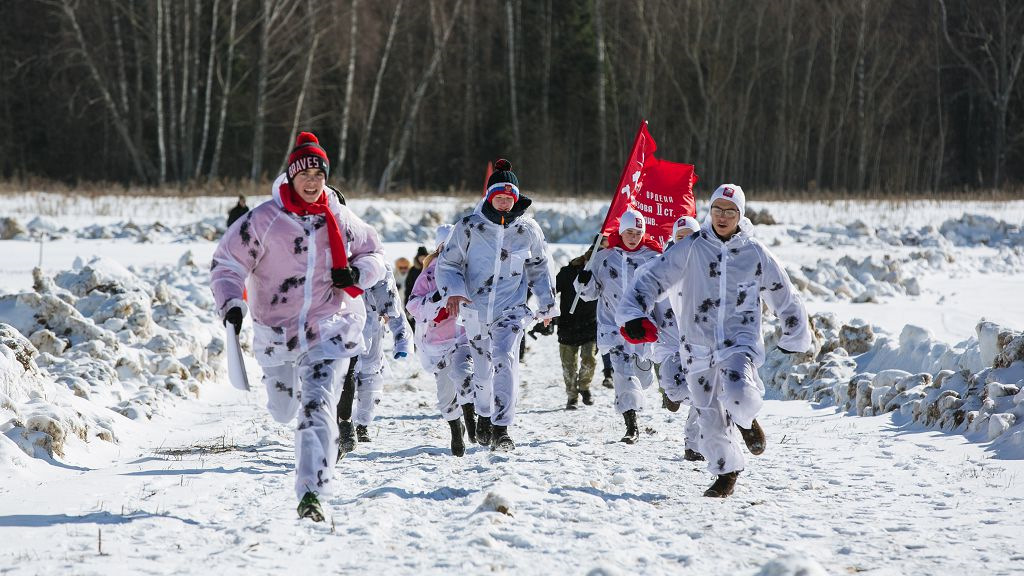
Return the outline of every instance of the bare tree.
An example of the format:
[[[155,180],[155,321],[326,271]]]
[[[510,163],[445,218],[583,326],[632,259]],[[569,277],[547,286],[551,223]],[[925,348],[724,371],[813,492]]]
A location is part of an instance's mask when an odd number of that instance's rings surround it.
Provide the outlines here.
[[[158,184],[162,185],[166,182],[167,168],[167,159],[163,88],[164,71],[163,64],[163,53],[164,5],[163,0],[156,0],[155,65],[155,92],[154,97],[156,104],[157,139],[159,163]]]
[[[418,116],[424,95],[438,67],[455,24],[458,20],[463,0],[457,0],[449,22],[446,27],[441,42],[436,45],[429,65],[421,78],[412,98],[409,109],[404,122],[398,149],[389,159],[382,175],[378,189],[379,194],[389,190],[392,177],[403,164],[411,139],[412,131]]]
[[[208,142],[210,119],[213,112],[211,103],[216,53],[218,24],[220,19],[219,14],[219,0],[213,0],[211,15],[211,20],[209,40],[209,47],[203,109],[203,120],[200,139],[200,144],[192,176],[194,178],[198,178],[202,172],[204,158]]]
[[[398,0],[394,11],[375,80],[371,102],[364,131],[360,142],[359,155],[356,174],[359,182],[364,182],[364,168],[369,149],[369,144],[372,133],[384,75],[390,54],[404,0]]]
[[[352,0],[349,35],[350,41],[349,45],[348,64],[341,122],[339,151],[335,170],[339,180],[343,179],[347,154],[347,148],[351,105],[354,86],[354,80],[356,68],[357,52],[359,0]]]
[[[516,69],[515,55],[516,51],[516,41],[514,11],[514,0],[505,0],[505,13],[506,17],[505,28],[507,45],[506,52],[508,66],[507,71],[509,86],[509,101],[513,143],[512,148],[515,156],[520,156],[521,141],[517,98]],[[447,40],[447,32],[446,37],[442,44]]]
[[[299,124],[311,79],[313,66],[322,30],[314,32],[310,41],[302,81],[296,101],[292,124],[287,142],[289,143],[282,158],[278,172],[284,172],[288,157],[292,148],[291,144],[296,138]],[[314,4],[306,3],[306,22],[317,23],[317,9]]]
[[[239,0],[232,0],[229,19],[229,27],[227,43],[226,70],[221,92],[218,128],[210,169],[210,179],[216,179],[219,174],[220,159],[223,143],[227,111],[232,85],[232,75],[235,47],[238,40],[236,33],[237,9]]]
[[[79,53],[88,68],[90,76],[99,92],[115,126],[117,132],[121,138],[130,157],[137,177],[141,181],[145,182],[149,180],[146,168],[148,163],[142,148],[133,139],[124,118],[106,84],[89,50],[83,34],[74,8],[70,0],[61,0],[61,8],[73,32]]]
[[[597,93],[598,125],[600,179],[600,189],[606,189],[606,175],[609,164],[607,153],[607,123],[606,76],[605,72],[606,60],[606,48],[604,36],[603,0],[593,0],[594,25],[596,48],[597,72]]]
[[[958,61],[976,80],[993,112],[994,126],[992,147],[993,161],[991,185],[999,187],[1002,183],[1006,158],[1007,117],[1011,98],[1016,88],[1024,55],[1024,5],[1016,1],[1009,9],[1007,0],[993,0],[982,3],[984,7],[974,7],[992,18],[993,22],[988,22],[973,10],[967,10],[962,21],[965,27],[964,37],[977,46],[980,39],[980,49],[973,50],[980,62],[979,66],[951,37],[947,20],[946,0],[937,0],[941,9],[942,30],[946,43]]]

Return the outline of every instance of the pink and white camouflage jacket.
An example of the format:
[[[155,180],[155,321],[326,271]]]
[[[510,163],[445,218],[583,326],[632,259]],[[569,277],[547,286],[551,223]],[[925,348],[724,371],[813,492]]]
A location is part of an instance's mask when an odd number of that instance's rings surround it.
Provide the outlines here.
[[[211,288],[221,317],[234,305],[247,309],[242,300],[244,288],[248,287],[248,305],[254,324],[254,354],[263,367],[293,362],[305,353],[313,360],[350,357],[360,354],[364,347],[362,333],[366,312],[361,298],[351,298],[342,290],[334,287],[331,280],[332,261],[325,218],[321,215],[299,216],[284,210],[278,191],[285,178],[282,173],[272,185],[272,199],[251,210],[228,229],[214,253],[211,271]],[[340,228],[350,265],[360,271],[358,285],[366,291],[384,277],[385,261],[377,232],[338,201],[333,192],[324,188]]]
[[[409,312],[416,321],[415,328],[415,344],[421,356],[421,362],[425,368],[433,370],[438,360],[449,353],[458,345],[466,342],[465,328],[457,323],[457,317],[450,316],[439,322],[434,321],[439,312],[445,308],[445,299],[432,302],[432,297],[437,290],[435,273],[438,259],[434,258],[417,278],[406,306]]]

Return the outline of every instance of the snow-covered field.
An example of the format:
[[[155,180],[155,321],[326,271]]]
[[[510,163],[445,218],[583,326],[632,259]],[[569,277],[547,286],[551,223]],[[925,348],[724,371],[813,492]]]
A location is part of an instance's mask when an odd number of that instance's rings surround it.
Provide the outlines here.
[[[714,478],[701,467],[681,459],[684,414],[662,410],[655,390],[642,417],[643,438],[636,446],[621,445],[622,422],[612,409],[612,392],[594,383],[596,405],[566,413],[555,338],[528,340],[514,454],[499,456],[476,446],[461,460],[447,454],[447,427],[435,413],[433,380],[412,362],[396,363],[368,443],[338,464],[340,493],[328,502],[326,526],[294,518],[292,431],[267,416],[263,391],[240,393],[226,384],[221,341],[206,283],[208,263],[232,198],[187,199],[60,196],[28,192],[0,199],[0,574],[256,573],[318,571],[341,573],[799,574],[881,574],[1022,573],[1024,556],[1014,551],[1024,522],[1024,297],[1024,203],[756,203],[780,224],[759,226],[758,232],[785,264],[814,314],[816,354],[798,359],[772,353],[762,371],[770,396],[761,417],[770,447],[742,473],[734,497],[713,501],[700,496]],[[470,198],[427,197],[412,203],[350,199],[352,209],[380,227],[389,257],[410,256],[436,225],[470,206]],[[547,200],[534,205],[557,262],[575,256],[603,218],[603,203]]]

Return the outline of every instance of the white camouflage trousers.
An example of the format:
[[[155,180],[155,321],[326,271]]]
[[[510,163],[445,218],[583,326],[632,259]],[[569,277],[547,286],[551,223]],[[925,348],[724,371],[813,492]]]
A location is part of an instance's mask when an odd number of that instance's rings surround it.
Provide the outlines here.
[[[698,439],[698,451],[707,459],[709,472],[717,475],[745,469],[745,458],[742,450],[743,442],[737,426],[749,428],[763,404],[764,387],[749,357],[742,353],[736,353],[713,364],[706,370],[691,372],[688,377],[693,406],[697,413]]]
[[[524,305],[510,309],[489,325],[483,327],[478,337],[470,337],[470,344],[474,365],[475,408],[478,414],[490,417],[491,423],[498,426],[511,426],[515,416],[519,384],[519,362],[520,342],[524,336],[526,324],[532,316],[530,309]],[[481,357],[481,364],[477,364],[477,357]]]
[[[463,414],[461,406],[468,403],[474,403],[473,368],[474,364],[469,343],[461,343],[450,349],[448,353],[437,357],[431,357],[432,370],[436,381],[437,393],[437,409],[446,421],[451,421],[460,418]]]
[[[615,407],[618,413],[622,414],[630,410],[642,411],[645,405],[644,392],[654,383],[654,366],[652,362],[637,355],[637,351],[644,349],[640,346],[625,343],[613,346],[609,351],[613,369],[612,375],[615,394]]]
[[[665,391],[667,397],[671,400],[686,405],[692,405],[692,401],[685,376],[682,372],[680,353],[675,353],[670,356],[661,364],[658,372],[660,385]],[[698,445],[699,427],[697,419],[697,410],[690,406],[684,428],[684,448],[699,452]]]
[[[307,492],[329,496],[333,491],[333,472],[337,457],[339,434],[336,419],[336,409],[341,393],[344,375],[350,359],[329,359],[312,362],[304,354],[295,362],[277,366],[263,367],[263,380],[268,396],[267,407],[272,417],[279,423],[288,424],[298,416],[295,432],[295,445],[296,469],[295,491],[299,500]]]

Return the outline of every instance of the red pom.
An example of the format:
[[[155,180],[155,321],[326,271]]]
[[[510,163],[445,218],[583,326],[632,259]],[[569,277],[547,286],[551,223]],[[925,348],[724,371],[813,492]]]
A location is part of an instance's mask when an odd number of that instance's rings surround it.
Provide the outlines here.
[[[507,171],[511,170],[511,163],[507,160],[502,158],[495,161],[494,166],[494,170],[499,171]]]
[[[312,143],[319,144],[318,138],[312,133],[308,132],[301,132],[298,136],[296,142],[296,147],[300,146],[307,143]]]

